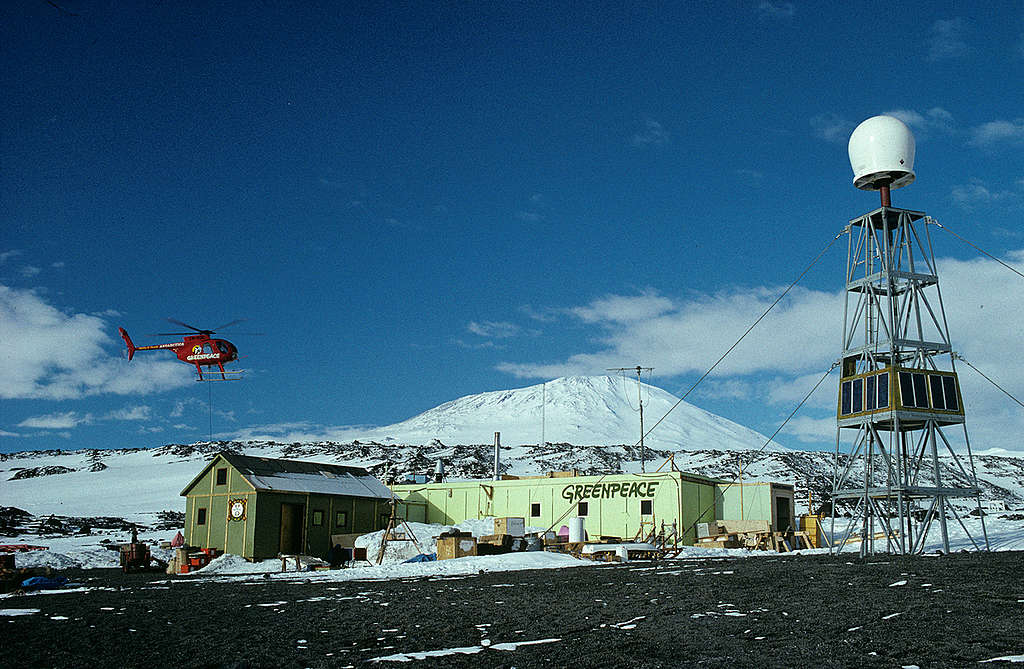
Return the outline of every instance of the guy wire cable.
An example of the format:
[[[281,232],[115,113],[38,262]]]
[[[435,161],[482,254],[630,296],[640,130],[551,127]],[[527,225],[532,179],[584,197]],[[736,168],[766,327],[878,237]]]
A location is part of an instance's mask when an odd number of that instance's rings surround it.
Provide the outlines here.
[[[993,255],[987,252],[942,224],[928,215],[925,219],[927,224],[933,224],[946,231],[986,256],[990,258],[1016,274],[1024,279],[1024,274],[1014,268]]]
[[[845,232],[845,227],[827,244],[801,273],[749,327],[709,369],[703,373],[677,401],[643,436],[645,438],[671,413],[682,403],[685,399],[744,339],[768,314],[812,268],[818,261]],[[639,440],[634,447],[640,444]]]
[[[771,443],[778,434],[831,373],[840,364],[838,361],[832,363],[830,367],[779,426],[762,446],[751,454],[748,462],[740,468],[738,477],[727,484],[722,490],[722,494],[731,487],[737,484],[749,465],[755,461],[757,456]],[[712,502],[712,504],[701,511],[697,516],[691,527],[695,527],[697,523],[704,515],[708,511],[714,507],[717,502]]]
[[[847,228],[843,227],[822,249],[800,274],[750,326],[728,350],[699,378],[655,424],[642,435],[642,439],[633,444],[634,449],[673,411],[677,408],[692,391],[714,370],[790,291],[813,267],[841,236],[846,232]],[[546,531],[550,531],[553,527],[566,518],[575,506],[575,502],[570,502],[564,513],[550,525]],[[777,430],[758,452],[766,447],[778,432]],[[603,474],[595,484],[599,483],[610,474]],[[797,408],[803,405],[803,400]],[[784,422],[779,431],[786,424]]]
[[[976,372],[986,380],[1002,392],[1019,405],[1024,406],[1024,404],[993,380],[982,372],[980,370],[959,354],[954,354],[954,357],[958,360],[964,363]]]

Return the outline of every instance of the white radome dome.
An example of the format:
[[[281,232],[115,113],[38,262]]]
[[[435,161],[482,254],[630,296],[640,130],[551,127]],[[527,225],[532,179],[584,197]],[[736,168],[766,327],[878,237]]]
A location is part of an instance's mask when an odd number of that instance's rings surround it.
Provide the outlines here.
[[[848,149],[850,161],[854,174],[854,186],[863,190],[878,190],[885,185],[895,189],[908,185],[914,181],[915,140],[911,131],[902,121],[890,116],[880,115],[865,119],[851,134]]]

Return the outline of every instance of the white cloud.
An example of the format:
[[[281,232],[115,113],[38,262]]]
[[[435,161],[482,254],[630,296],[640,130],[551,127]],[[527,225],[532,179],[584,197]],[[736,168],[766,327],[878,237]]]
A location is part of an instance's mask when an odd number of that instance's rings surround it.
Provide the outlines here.
[[[633,135],[632,142],[634,146],[661,145],[668,143],[670,140],[670,133],[664,128],[660,122],[652,119],[646,119],[644,123],[644,129]]]
[[[795,8],[793,3],[787,2],[766,2],[759,3],[758,10],[763,16],[775,18],[785,18],[792,17],[795,13]]]
[[[144,405],[132,407],[125,407],[121,409],[110,412],[104,416],[104,420],[129,421],[136,421],[149,420],[151,417],[151,407]]]
[[[1024,117],[1012,120],[998,120],[985,123],[970,129],[970,143],[975,146],[984,147],[993,147],[999,145],[1016,145],[1024,142]]]
[[[951,190],[951,198],[963,207],[969,208],[973,205],[1011,200],[1020,197],[1019,193],[1009,190],[991,189],[979,180],[975,179],[969,183],[954,185]]]
[[[815,136],[826,141],[836,143],[846,143],[849,137],[856,126],[854,122],[834,114],[820,114],[810,118],[810,125]]]
[[[765,397],[771,404],[786,407],[794,407],[806,397],[821,379],[826,371],[822,371],[793,377],[777,377],[766,383],[768,391]],[[832,370],[830,377],[821,382],[815,391],[807,399],[804,406],[810,409],[827,409],[834,410],[836,406],[836,399],[835,390],[838,378],[838,370]]]
[[[479,322],[471,321],[467,326],[467,330],[474,334],[488,338],[510,338],[519,334],[520,330],[519,326],[509,322],[497,322],[489,321]]]
[[[919,137],[927,136],[930,131],[951,131],[954,126],[954,119],[950,112],[940,107],[934,107],[922,113],[912,110],[898,109],[882,112],[886,115],[897,118],[913,129]]]
[[[650,295],[603,297],[588,304],[564,311],[602,329],[594,347],[553,362],[501,362],[496,368],[522,378],[552,378],[565,375],[600,374],[627,361],[640,361],[656,369],[660,378],[704,373],[781,292],[778,288],[763,287],[750,289],[736,288],[713,295],[698,295],[664,303],[652,311]],[[794,408],[838,357],[844,294],[797,288],[779,304],[723,362],[698,390],[705,397],[726,398],[740,396],[746,384],[757,382],[766,390],[756,401]],[[940,257],[937,262],[944,305],[954,349],[1020,400],[1024,398],[1024,367],[1013,363],[1024,329],[1024,280],[988,258],[978,257],[967,260]],[[958,368],[973,442],[980,448],[1000,447],[1017,451],[1024,450],[1024,443],[1015,435],[1024,434],[1024,414],[1017,405],[962,363]],[[835,380],[827,377],[788,429],[799,439],[828,441],[835,437]],[[1024,273],[1024,249],[1007,254],[1002,260]]]
[[[946,20],[937,20],[930,26],[927,42],[927,58],[932,61],[954,59],[966,55],[970,50],[965,40],[966,24],[962,18],[955,18]]]
[[[736,379],[711,379],[702,383],[697,392],[701,397],[715,399],[720,399],[741,400],[751,397],[755,389],[754,384],[747,381]]]
[[[0,371],[0,399],[69,399],[100,394],[139,394],[162,391],[187,385],[190,379],[189,370],[175,361],[151,359],[137,360],[129,364],[108,352],[109,347],[117,344],[115,327],[97,315],[64,313],[46,302],[36,291],[0,285],[0,341],[4,341],[4,356]]]
[[[568,311],[587,323],[607,321],[622,323],[634,321],[647,320],[669,311],[673,308],[672,301],[667,298],[659,296],[651,291],[638,296],[625,296],[611,295],[596,300],[586,306],[573,308]]]
[[[784,440],[793,436],[799,441],[805,443],[817,443],[833,441],[836,435],[836,420],[833,415],[826,418],[815,418],[807,416],[797,416],[790,420],[780,434],[780,439]]]
[[[622,359],[641,359],[667,376],[703,371],[723,353],[775,299],[781,289],[760,287],[752,289],[735,289],[712,295],[699,295],[678,303],[653,295],[605,297],[569,311],[580,319],[604,327],[606,334],[601,339],[602,351],[575,354],[562,363],[544,364],[503,363],[499,369],[527,379],[579,374],[601,374],[607,368],[619,366]],[[764,371],[796,370],[805,371],[818,367],[835,355],[834,347],[841,324],[841,295],[796,288],[722,364],[718,374],[746,374]],[[787,346],[779,346],[779,333],[785,333]]]
[[[93,418],[91,414],[80,415],[76,412],[70,411],[68,412],[60,412],[28,418],[19,423],[18,427],[34,428],[39,429],[66,429],[93,422]]]
[[[252,440],[257,441],[277,441],[285,443],[327,440],[331,439],[330,435],[339,432],[339,428],[328,428],[308,422],[288,422],[284,423],[245,427],[233,433],[231,438],[244,441]]]
[[[169,415],[171,418],[181,417],[185,412],[188,407],[192,407],[196,409],[206,409],[207,405],[197,398],[190,397],[188,398],[176,400],[173,408]]]

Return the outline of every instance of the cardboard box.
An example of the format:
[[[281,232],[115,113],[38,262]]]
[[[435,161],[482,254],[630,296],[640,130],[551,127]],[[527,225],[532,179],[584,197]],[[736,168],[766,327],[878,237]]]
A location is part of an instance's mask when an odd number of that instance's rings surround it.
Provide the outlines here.
[[[758,532],[770,531],[770,525],[768,520],[745,520],[727,519],[718,521],[717,522],[721,528],[719,533],[735,533]]]
[[[339,545],[343,548],[354,548],[355,540],[364,533],[350,533],[348,534],[331,534],[331,545]]]
[[[711,522],[697,523],[697,537],[704,537],[715,536],[722,533],[720,525],[718,521],[709,521]]]
[[[494,535],[501,535],[506,534],[516,538],[525,536],[525,519],[521,517],[503,517],[494,519]]]
[[[468,556],[474,556],[478,554],[477,543],[475,537],[442,537],[437,540],[437,560],[451,559]]]

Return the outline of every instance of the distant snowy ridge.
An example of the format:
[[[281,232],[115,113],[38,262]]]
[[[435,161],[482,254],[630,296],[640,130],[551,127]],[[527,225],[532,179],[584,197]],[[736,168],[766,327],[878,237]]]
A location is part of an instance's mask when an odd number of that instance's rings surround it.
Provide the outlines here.
[[[17,507],[38,516],[119,516],[151,526],[162,511],[183,511],[185,502],[179,493],[214,454],[222,449],[262,457],[308,460],[365,467],[384,481],[431,473],[439,460],[450,479],[488,478],[493,474],[493,433],[502,432],[501,474],[536,475],[552,471],[576,470],[582,474],[641,471],[636,381],[614,377],[568,377],[524,388],[483,393],[453,400],[393,426],[355,431],[344,440],[292,443],[259,440],[168,445],[148,449],[33,451],[0,455],[0,507]],[[744,481],[767,480],[790,483],[796,487],[798,508],[806,509],[809,495],[817,504],[831,491],[834,457],[832,453],[798,451],[772,445],[760,452],[765,436],[689,404],[660,389],[644,384],[641,389],[650,426],[678,402],[677,406],[645,441],[646,472],[665,467],[728,480],[736,480],[742,465]],[[985,502],[1013,509],[1024,508],[1024,458],[976,454],[975,461]],[[955,465],[943,460],[943,479],[960,485],[968,485]],[[539,445],[543,413],[545,442]]]
[[[440,459],[450,479],[488,478],[492,472],[494,447],[487,445],[449,446],[437,441],[423,446],[359,442],[347,443],[328,442],[293,444],[253,441],[175,444],[152,449],[138,449],[28,452],[0,455],[0,507],[16,507],[37,516],[118,517],[152,527],[165,511],[184,511],[184,501],[180,493],[217,451],[230,450],[258,457],[285,458],[363,466],[382,479],[401,479],[407,474],[429,474]],[[771,480],[795,485],[798,512],[820,503],[831,491],[834,455],[825,452],[779,451],[757,453],[708,449],[689,451],[653,450],[647,471],[666,466],[669,456],[678,470],[728,480],[736,480],[742,465],[744,482]],[[622,471],[639,471],[639,450],[620,446],[575,445],[562,443],[540,446],[511,446],[502,448],[502,473],[526,475],[574,469],[585,475]],[[1012,510],[1024,510],[1024,458],[985,455],[974,457],[985,505]],[[957,467],[946,458],[942,463],[944,479],[957,482]],[[18,472],[33,468],[63,473],[17,479]],[[964,500],[951,500],[964,511],[969,511]],[[98,460],[106,467],[89,469]]]

